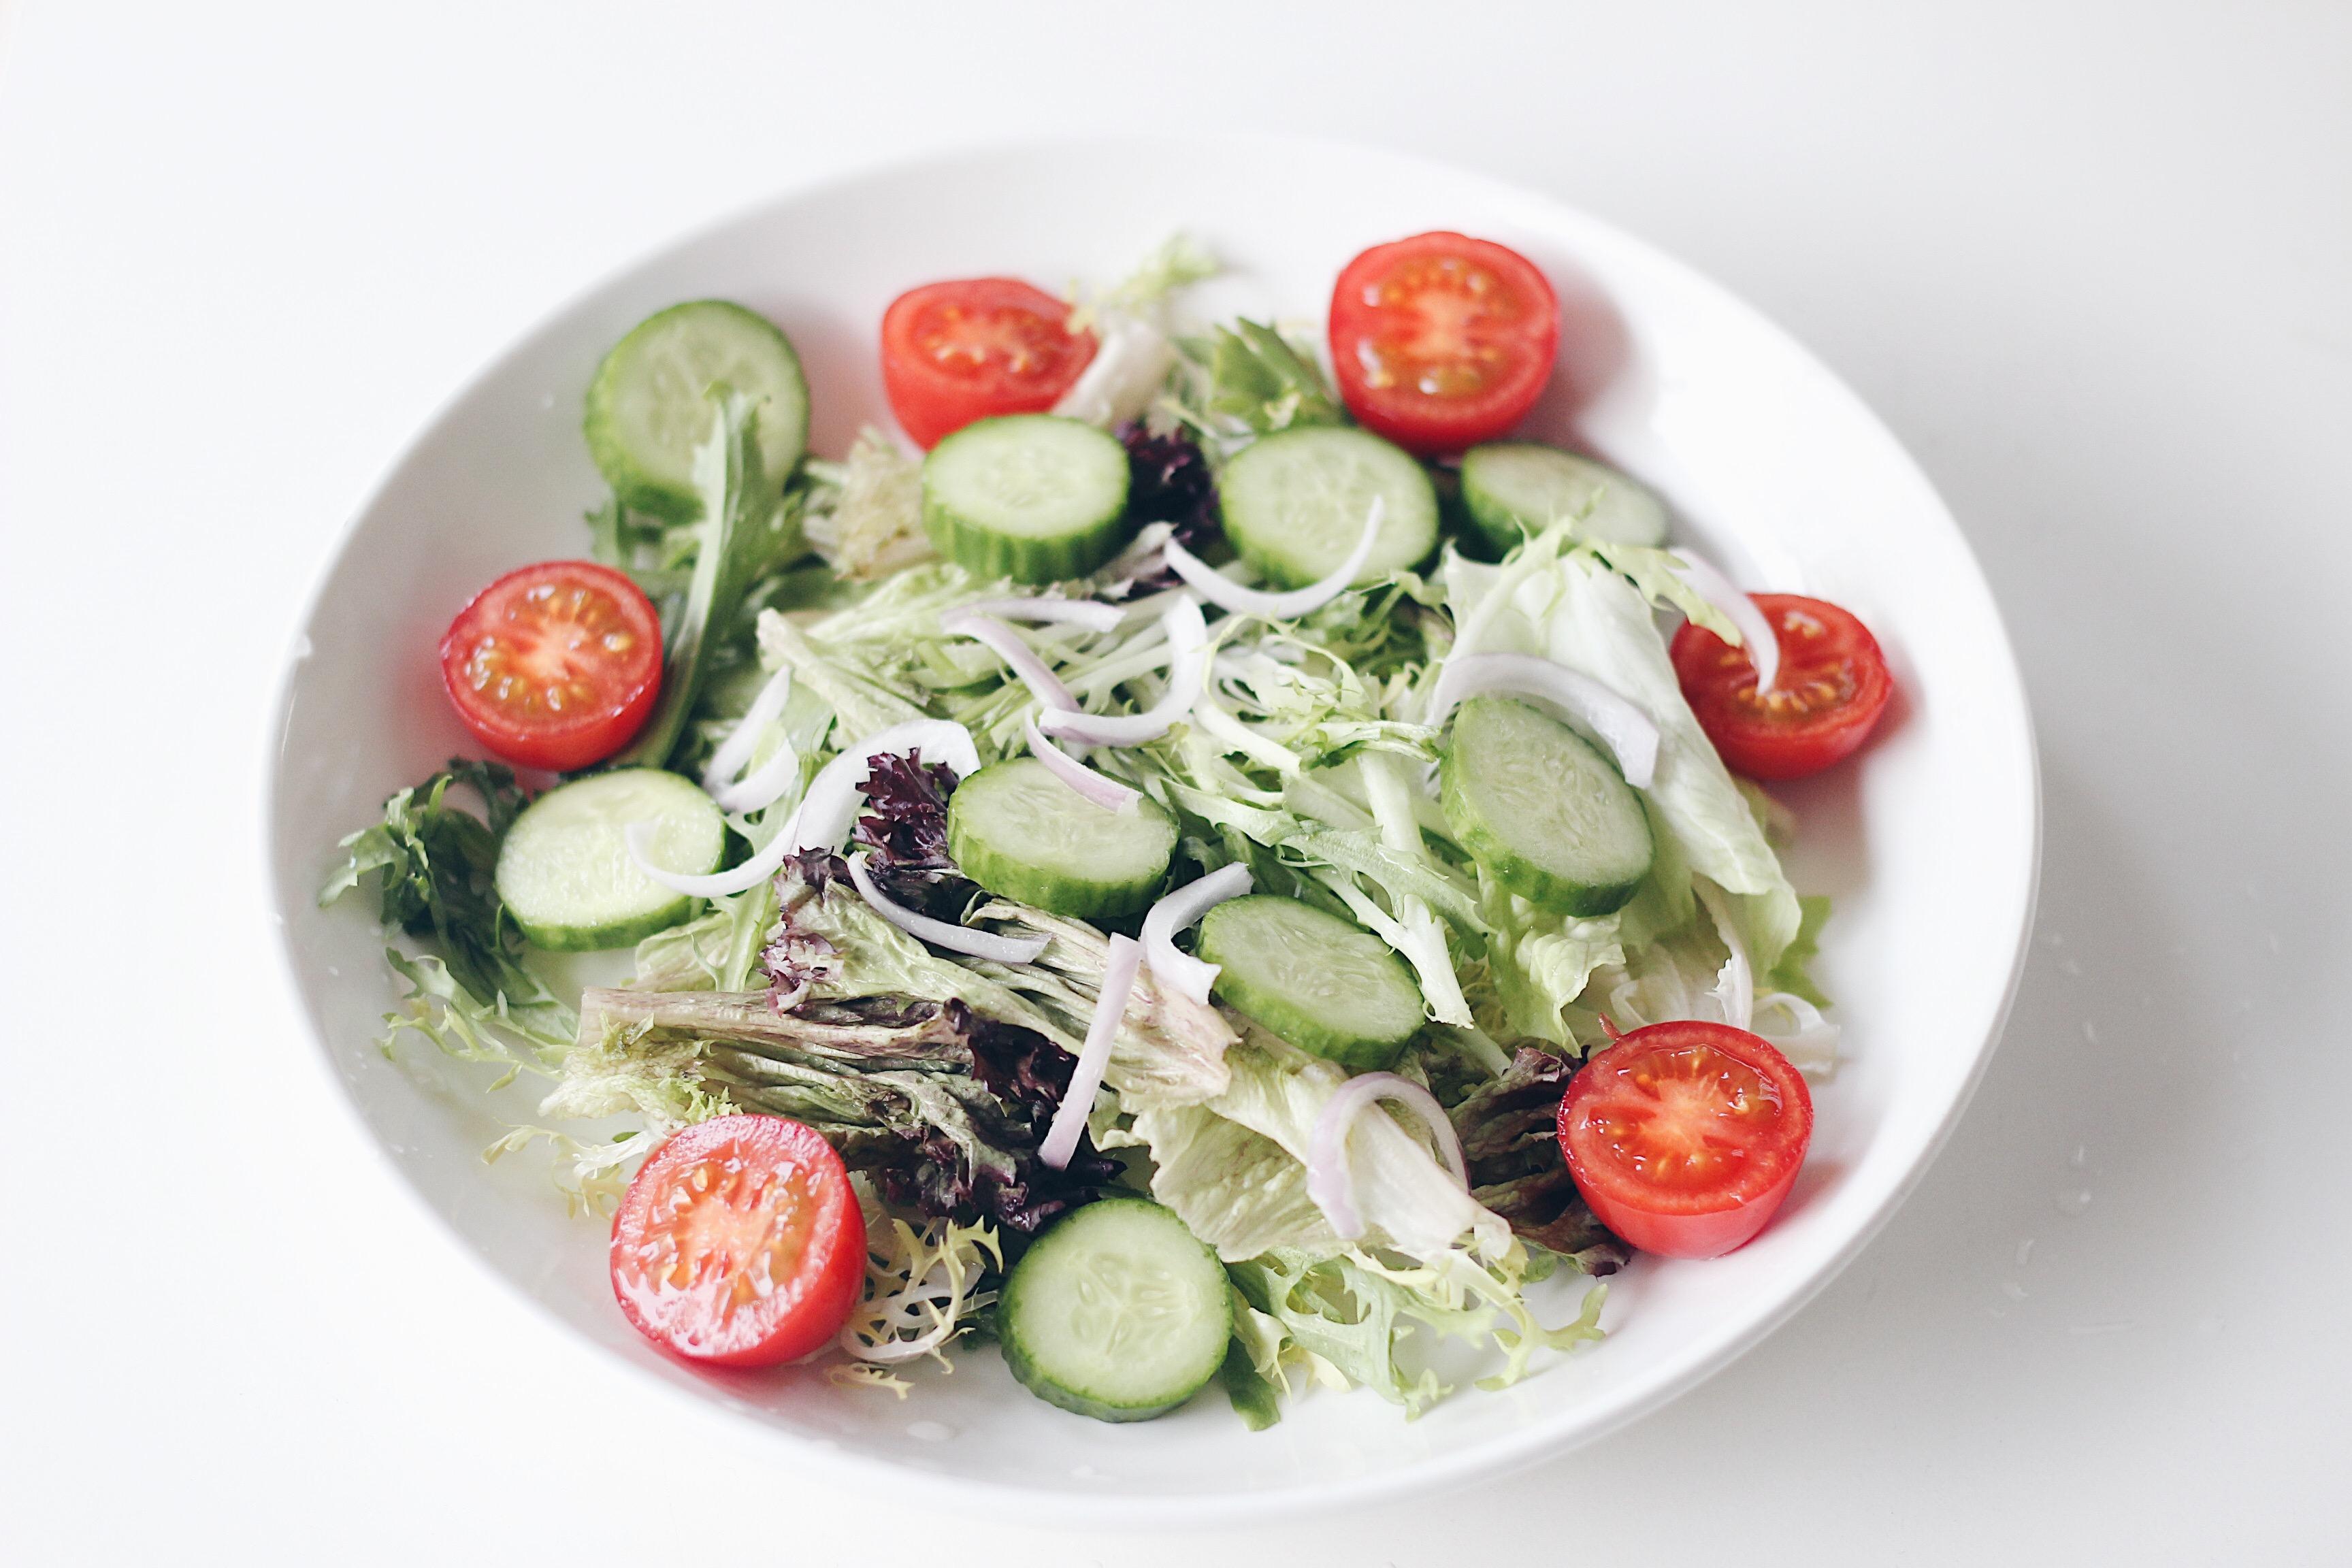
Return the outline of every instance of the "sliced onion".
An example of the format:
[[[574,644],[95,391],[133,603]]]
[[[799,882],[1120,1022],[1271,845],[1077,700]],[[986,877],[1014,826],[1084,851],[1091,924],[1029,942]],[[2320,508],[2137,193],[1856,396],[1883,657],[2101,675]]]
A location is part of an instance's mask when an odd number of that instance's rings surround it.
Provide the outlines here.
[[[736,727],[714,752],[702,779],[704,789],[716,799],[750,761],[761,734],[782,713],[789,698],[792,680],[790,665],[777,670],[763,685]]]
[[[1125,607],[1088,599],[1036,596],[993,599],[974,602],[959,609],[957,615],[976,614],[1011,621],[1076,625],[1097,634],[1116,630],[1129,613]]]
[[[644,820],[627,825],[624,839],[637,868],[656,883],[689,896],[715,899],[740,893],[773,876],[794,849],[797,823],[806,802],[761,851],[735,868],[706,875],[677,873],[656,866],[650,858],[651,843],[656,825]]]
[[[1536,696],[1556,704],[1609,745],[1628,784],[1646,789],[1654,780],[1660,737],[1656,725],[1641,709],[1603,683],[1545,658],[1517,654],[1485,654],[1447,659],[1433,694],[1433,710],[1427,721],[1433,727],[1441,724],[1457,703],[1484,692],[1497,691]]]
[[[1753,966],[1743,937],[1734,921],[1725,893],[1703,878],[1693,882],[1696,895],[1706,910],[1728,952],[1713,993],[1721,1004],[1725,1022],[1738,1029],[1751,1030],[1754,1017]]]
[[[1194,923],[1217,904],[1250,891],[1253,879],[1247,865],[1236,862],[1206,875],[1157,900],[1148,912],[1141,925],[1143,952],[1155,979],[1174,988],[1196,1002],[1206,1005],[1221,967],[1182,952],[1174,944],[1173,936]]]
[[[930,945],[1007,964],[1033,963],[1051,942],[1049,937],[1008,937],[933,919],[895,902],[878,889],[866,868],[870,857],[862,851],[848,860],[851,879],[866,904],[891,924]]]
[[[1770,692],[1777,679],[1780,653],[1776,633],[1759,606],[1724,574],[1709,563],[1684,549],[1669,552],[1678,563],[1678,575],[1702,597],[1729,619],[1741,635],[1742,644],[1757,673],[1759,692]]]
[[[1141,949],[1133,939],[1117,933],[1110,938],[1097,1006],[1069,1084],[1039,1150],[1041,1161],[1053,1169],[1066,1168],[1076,1147],[1101,1084],[1115,1037],[1123,1022],[1127,1005],[1140,965]]]
[[[1308,586],[1282,594],[1251,589],[1233,582],[1171,538],[1165,550],[1166,563],[1202,597],[1228,612],[1276,620],[1297,619],[1324,606],[1349,587],[1370,556],[1384,514],[1384,496],[1373,496],[1360,537],[1342,563],[1326,577]]]
[[[1824,1074],[1835,1068],[1841,1035],[1840,1026],[1826,1019],[1818,1008],[1801,997],[1787,992],[1773,992],[1759,1000],[1753,1030],[1776,1047],[1801,1072]],[[1766,1019],[1776,1009],[1785,1011],[1790,1024],[1786,1028],[1776,1027]]]
[[[940,720],[916,720],[886,728],[831,761],[821,770],[792,816],[761,851],[735,868],[706,875],[677,873],[655,865],[649,855],[655,825],[640,821],[625,828],[625,841],[637,868],[656,883],[690,896],[715,898],[738,894],[773,876],[791,854],[806,847],[837,848],[854,826],[869,763],[875,755],[921,749],[962,776],[978,770],[978,755],[969,732],[961,724]]]
[[[1039,727],[1052,736],[1068,736],[1087,744],[1129,746],[1155,740],[1188,716],[1201,691],[1207,632],[1198,603],[1188,595],[1176,601],[1161,618],[1171,647],[1168,689],[1161,699],[1142,713],[1118,716],[1092,715],[1074,710],[1075,707],[1048,707],[1039,720]]]
[[[793,833],[796,847],[837,849],[848,837],[857,816],[870,761],[876,755],[919,750],[933,761],[945,763],[961,777],[977,771],[979,764],[975,745],[967,728],[951,721],[924,719],[905,721],[879,731],[829,762],[812,782],[796,816]]]
[[[1031,753],[1066,785],[1095,805],[1115,811],[1131,809],[1140,798],[1140,793],[1096,771],[1061,751],[1039,731],[1034,713],[1024,720],[1024,732]]]
[[[1076,700],[1042,658],[1009,626],[992,616],[961,611],[943,619],[940,629],[950,635],[971,638],[999,654],[1043,706],[1052,710],[1075,708]]]
[[[1412,1110],[1428,1129],[1454,1180],[1467,1192],[1467,1172],[1459,1141],[1444,1110],[1426,1089],[1392,1072],[1371,1072],[1350,1078],[1319,1111],[1310,1135],[1307,1184],[1308,1194],[1342,1238],[1353,1240],[1365,1234],[1366,1226],[1356,1205],[1354,1182],[1347,1153],[1347,1140],[1360,1113],[1376,1100],[1391,1100]]]
[[[766,763],[740,780],[709,791],[717,804],[727,812],[744,814],[762,810],[778,800],[799,776],[802,757],[787,740]]]

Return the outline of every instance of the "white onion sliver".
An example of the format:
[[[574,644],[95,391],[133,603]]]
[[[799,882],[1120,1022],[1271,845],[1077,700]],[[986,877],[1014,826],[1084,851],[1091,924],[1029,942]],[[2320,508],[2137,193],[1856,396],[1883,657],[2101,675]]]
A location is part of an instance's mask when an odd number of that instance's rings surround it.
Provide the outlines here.
[[[854,827],[869,764],[875,755],[919,750],[931,761],[944,763],[961,778],[978,770],[977,752],[968,729],[955,721],[926,719],[908,721],[876,732],[827,763],[812,782],[795,818],[793,847],[837,849]]]
[[[1125,607],[1094,600],[1037,596],[980,600],[961,607],[956,614],[977,614],[1012,621],[1076,625],[1098,634],[1118,629],[1128,613]]]
[[[1034,713],[1024,720],[1024,732],[1031,753],[1055,775],[1087,800],[1109,811],[1132,809],[1140,798],[1140,793],[1096,771],[1064,752],[1039,731]]]
[[[1367,1228],[1356,1205],[1353,1176],[1348,1161],[1347,1140],[1360,1113],[1375,1100],[1392,1100],[1414,1112],[1428,1129],[1455,1181],[1467,1192],[1469,1181],[1459,1141],[1444,1110],[1426,1089],[1394,1073],[1372,1072],[1353,1077],[1341,1086],[1318,1113],[1310,1134],[1307,1184],[1308,1194],[1343,1239],[1357,1239]]]
[[[1384,496],[1373,496],[1360,536],[1340,565],[1314,584],[1282,594],[1248,588],[1233,582],[1172,539],[1165,548],[1166,561],[1182,579],[1206,599],[1231,613],[1259,616],[1273,620],[1297,619],[1326,605],[1349,587],[1370,554],[1384,514]]]
[[[1147,913],[1141,926],[1143,953],[1155,979],[1176,989],[1197,1003],[1207,1005],[1220,967],[1183,952],[1174,946],[1173,936],[1202,918],[1214,905],[1251,891],[1252,875],[1247,865],[1236,862],[1206,875],[1157,900]]]
[[[1141,951],[1135,940],[1117,933],[1111,936],[1096,1009],[1066,1090],[1039,1150],[1041,1161],[1053,1169],[1066,1168],[1076,1147],[1101,1084],[1115,1037],[1123,1022],[1127,1005],[1139,966]]]
[[[794,848],[799,814],[796,810],[793,819],[787,822],[763,849],[735,868],[706,875],[677,873],[656,866],[650,858],[651,839],[656,826],[648,820],[631,823],[625,830],[625,842],[636,867],[656,883],[689,896],[716,899],[742,892],[772,877]]]
[[[977,931],[951,922],[940,921],[901,906],[884,894],[872,879],[867,868],[868,856],[862,851],[847,861],[852,881],[866,902],[891,924],[929,944],[1003,963],[1014,964],[1032,963],[1047,946],[1050,937],[1014,938]]]
[[[1003,658],[1039,702],[1049,708],[1069,709],[1076,706],[1073,696],[1043,658],[1007,624],[990,616],[960,611],[940,622],[943,632],[978,641]]]
[[[704,788],[716,798],[751,760],[760,736],[766,727],[781,715],[789,698],[792,681],[790,665],[777,670],[763,685],[736,727],[714,752],[703,777]]]
[[[1535,696],[1558,704],[1609,745],[1628,784],[1646,789],[1654,780],[1660,737],[1656,725],[1645,712],[1604,683],[1547,659],[1518,654],[1484,654],[1447,659],[1433,695],[1433,710],[1427,721],[1434,728],[1460,702],[1486,691],[1502,691]]]
[[[1780,657],[1777,634],[1756,602],[1713,564],[1685,550],[1670,552],[1678,563],[1678,574],[1696,593],[1726,616],[1740,632],[1744,647],[1757,673],[1759,692],[1769,692],[1776,684]]]
[[[762,810],[778,800],[800,775],[801,756],[787,740],[766,763],[739,781],[709,790],[714,800],[724,811],[743,814]]]
[[[1700,878],[1693,882],[1696,893],[1707,910],[1729,954],[1719,973],[1714,992],[1722,1005],[1726,1023],[1738,1029],[1752,1030],[1754,1013],[1754,990],[1752,964],[1743,937],[1734,921],[1724,893],[1709,881]]]
[[[1171,648],[1168,689],[1159,701],[1140,714],[1114,716],[1085,714],[1071,708],[1048,708],[1040,718],[1039,727],[1050,735],[1067,736],[1087,744],[1133,745],[1155,740],[1188,716],[1201,691],[1207,631],[1198,603],[1188,595],[1176,601],[1162,617]]]

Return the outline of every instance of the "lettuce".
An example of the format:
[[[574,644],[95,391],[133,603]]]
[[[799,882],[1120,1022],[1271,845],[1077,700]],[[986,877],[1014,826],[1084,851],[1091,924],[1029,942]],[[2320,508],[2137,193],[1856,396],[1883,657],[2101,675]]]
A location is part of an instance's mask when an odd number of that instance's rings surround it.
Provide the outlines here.
[[[545,1070],[561,1058],[572,1037],[574,1015],[520,962],[525,942],[497,893],[494,878],[499,845],[526,801],[510,771],[497,763],[452,759],[442,773],[387,798],[381,820],[342,840],[345,858],[318,895],[322,907],[375,879],[378,916],[386,927],[428,942],[430,950],[412,958],[387,949],[387,963],[410,985],[400,1011],[386,1015],[385,1050],[402,1032],[416,1032],[457,1059],[497,1063],[509,1068],[505,1083],[520,1069]],[[457,784],[471,790],[484,805],[479,818],[446,797]]]
[[[627,750],[613,760],[616,765],[662,766],[668,762],[693,713],[720,645],[745,628],[746,595],[755,580],[804,552],[797,508],[783,498],[782,476],[766,474],[757,438],[757,401],[721,384],[711,388],[714,416],[711,433],[695,451],[693,475],[702,515],[693,527],[692,576],[680,609],[666,628],[665,677],[654,714]]]
[[[1307,1194],[1307,1159],[1316,1118],[1348,1074],[1254,1026],[1224,1056],[1230,1080],[1224,1091],[1197,1105],[1148,1106],[1134,1112],[1132,1136],[1149,1147],[1153,1157],[1152,1194],[1230,1263],[1276,1248],[1334,1257],[1347,1247]],[[1510,1242],[1507,1226],[1461,1190],[1417,1135],[1386,1114],[1360,1117],[1347,1144],[1360,1206],[1372,1241],[1425,1261],[1450,1254],[1465,1242],[1479,1256],[1499,1256]]]
[[[860,583],[884,579],[912,565],[936,559],[932,546],[920,521],[920,460],[906,455],[882,433],[869,426],[863,429],[841,463],[813,460],[806,467],[821,487],[812,498],[804,530],[810,543],[839,576]]]

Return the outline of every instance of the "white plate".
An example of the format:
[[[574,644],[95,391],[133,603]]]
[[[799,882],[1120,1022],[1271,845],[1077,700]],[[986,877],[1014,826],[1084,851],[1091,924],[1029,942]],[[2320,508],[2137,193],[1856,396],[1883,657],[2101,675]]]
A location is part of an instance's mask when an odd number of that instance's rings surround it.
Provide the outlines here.
[[[1593,1437],[1696,1383],[1784,1319],[1853,1256],[1911,1186],[1957,1117],[1995,1041],[2021,958],[2037,872],[2038,800],[2028,717],[2011,652],[1983,579],[1946,509],[1892,436],[1826,369],[1751,309],[1651,247],[1543,197],[1392,153],[1280,142],[1190,139],[1036,147],[920,163],[781,198],[658,254],[563,310],[493,364],[425,430],[355,521],[317,595],[287,686],[270,806],[274,882],[292,973],[320,1040],[364,1120],[418,1194],[503,1278],[633,1368],[706,1394],[726,1441],[795,1440],[802,1460],[919,1478],[924,1494],[1030,1509],[1051,1493],[1053,1518],[1203,1522],[1377,1497],[1497,1470]],[[837,456],[861,423],[884,417],[875,339],[882,309],[902,289],[947,276],[1113,279],[1173,228],[1193,231],[1232,265],[1225,302],[1319,322],[1336,270],[1364,245],[1440,226],[1495,237],[1549,272],[1563,301],[1562,364],[1534,427],[1600,453],[1659,487],[1678,511],[1678,528],[1753,587],[1809,592],[1849,605],[1877,632],[1902,692],[1863,759],[1780,793],[1802,820],[1790,868],[1799,889],[1837,898],[1820,971],[1846,1026],[1847,1064],[1820,1092],[1812,1157],[1783,1215],[1751,1247],[1711,1263],[1641,1263],[1612,1285],[1605,1342],[1499,1394],[1465,1391],[1410,1425],[1368,1394],[1307,1396],[1270,1433],[1248,1434],[1213,1392],[1161,1422],[1115,1428],[1066,1415],[1027,1396],[983,1351],[905,1400],[833,1386],[811,1371],[713,1378],[661,1357],[624,1323],[605,1284],[602,1226],[566,1215],[536,1156],[481,1163],[502,1118],[529,1120],[528,1095],[485,1102],[478,1075],[414,1047],[389,1064],[372,1045],[393,997],[373,926],[355,899],[322,913],[312,901],[341,837],[467,742],[440,692],[433,648],[454,609],[497,573],[527,561],[585,553],[581,515],[602,493],[578,430],[582,392],[605,347],[650,310],[689,297],[730,297],[777,320],[803,352],[814,392],[813,449]]]

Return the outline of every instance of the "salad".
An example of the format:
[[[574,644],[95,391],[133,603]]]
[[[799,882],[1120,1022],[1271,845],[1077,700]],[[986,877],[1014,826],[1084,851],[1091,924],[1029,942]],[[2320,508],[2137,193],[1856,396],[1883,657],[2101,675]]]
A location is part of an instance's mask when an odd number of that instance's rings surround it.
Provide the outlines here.
[[[1438,1342],[1465,1344],[1493,1388],[1597,1337],[1604,1279],[1636,1252],[1707,1258],[1767,1226],[1799,1174],[1838,1032],[1806,970],[1829,905],[1796,893],[1775,852],[1794,824],[1756,782],[1819,772],[1864,744],[1892,688],[1871,633],[1832,604],[1741,592],[1671,537],[1659,498],[1600,461],[1513,435],[1553,373],[1559,311],[1541,270],[1500,244],[1439,232],[1368,248],[1339,275],[1323,326],[1193,319],[1186,298],[1214,263],[1180,237],[1116,287],[1062,299],[1010,278],[932,282],[898,297],[879,324],[885,388],[907,445],[871,428],[835,460],[805,450],[811,389],[786,333],[737,303],[691,300],[654,314],[614,345],[587,389],[583,432],[612,494],[589,518],[584,558],[520,565],[459,608],[437,650],[448,699],[485,755],[454,760],[350,837],[321,900],[372,895],[407,994],[386,1035],[542,1081],[539,1113],[489,1152],[552,1145],[556,1180],[582,1209],[611,1218],[609,1266],[618,1309],[667,1352],[715,1366],[820,1360],[835,1380],[893,1392],[992,1342],[1022,1385],[1065,1411],[1116,1422],[1163,1415],[1216,1383],[1254,1429],[1308,1385],[1368,1387],[1412,1415],[1443,1395]],[[573,990],[555,955],[595,952],[620,983]],[[1565,1321],[1548,1321],[1535,1283],[1591,1279]]]

